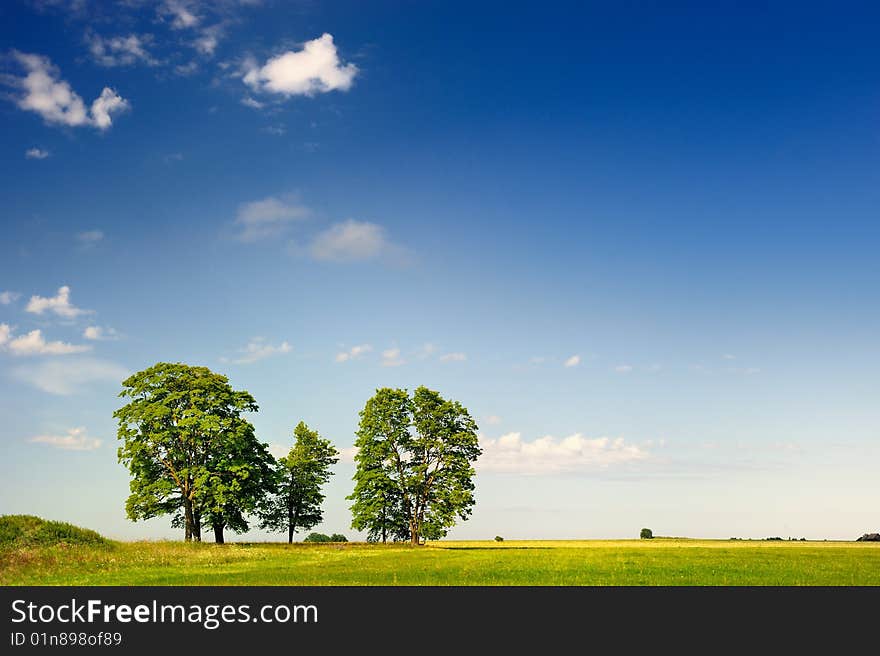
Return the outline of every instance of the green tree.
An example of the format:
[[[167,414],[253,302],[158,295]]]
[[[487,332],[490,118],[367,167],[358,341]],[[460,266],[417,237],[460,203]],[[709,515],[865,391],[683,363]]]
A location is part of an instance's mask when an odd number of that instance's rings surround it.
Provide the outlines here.
[[[135,520],[179,512],[187,541],[200,540],[202,523],[213,525],[218,542],[223,542],[223,527],[228,526],[240,530],[244,525],[244,514],[253,509],[270,481],[268,475],[273,459],[266,446],[256,439],[253,427],[241,414],[259,409],[249,392],[232,390],[227,378],[205,368],[176,363],[158,363],[124,380],[120,397],[130,400],[113,414],[118,421],[119,461],[127,467],[132,477],[126,511],[129,518]]]
[[[420,538],[439,539],[455,524],[456,518],[467,519],[475,502],[473,492],[474,461],[480,456],[476,424],[467,411],[459,402],[446,400],[437,393],[421,385],[411,396],[406,390],[385,388],[378,389],[362,410],[356,443],[358,450],[356,457],[355,489],[348,499],[352,500],[353,528],[367,531],[372,538],[381,533],[384,542],[388,535],[405,531],[412,545],[420,544]]]
[[[287,456],[279,459],[275,474],[273,494],[266,499],[260,510],[261,527],[273,531],[287,531],[289,544],[293,542],[294,533],[299,529],[309,529],[322,522],[322,504],[325,497],[322,492],[322,486],[329,481],[331,474],[330,467],[338,461],[338,452],[327,439],[321,438],[317,431],[310,430],[303,421],[294,428],[294,444]]]

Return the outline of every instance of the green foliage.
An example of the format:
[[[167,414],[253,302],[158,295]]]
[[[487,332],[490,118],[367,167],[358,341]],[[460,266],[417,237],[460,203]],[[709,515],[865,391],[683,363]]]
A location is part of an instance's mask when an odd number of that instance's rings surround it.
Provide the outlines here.
[[[382,388],[368,401],[360,414],[361,419],[357,435],[355,489],[348,499],[352,500],[353,528],[368,531],[368,540],[407,539],[417,545],[421,538],[441,539],[455,523],[456,518],[467,519],[475,502],[473,494],[473,463],[480,454],[476,424],[467,411],[458,401],[446,401],[436,392],[422,386],[411,397],[406,390]]]
[[[292,542],[294,533],[299,529],[309,529],[321,522],[323,517],[321,505],[325,498],[321,490],[332,474],[329,467],[338,462],[338,452],[327,439],[321,438],[317,431],[310,430],[303,421],[294,428],[294,445],[286,456],[279,459],[273,473],[271,495],[265,498],[261,504],[259,512],[262,528],[274,531],[287,531],[288,542]]]
[[[348,542],[348,541],[345,535],[337,533],[335,533],[330,536],[330,541],[333,542]]]
[[[186,539],[200,540],[202,523],[219,527],[220,539],[224,526],[239,531],[247,530],[246,514],[254,510],[271,479],[271,467],[274,461],[266,446],[256,439],[253,426],[242,417],[243,413],[257,411],[258,407],[250,393],[232,390],[227,378],[205,368],[176,363],[159,363],[126,379],[119,396],[130,400],[113,414],[118,421],[119,461],[127,467],[132,477],[126,511],[131,520],[145,519],[177,512],[181,513]]]
[[[331,537],[325,534],[314,532],[308,535],[304,540],[304,542],[313,543],[325,543],[333,541]]]
[[[640,532],[640,539],[653,539],[653,534],[651,529],[647,528],[642,528]]]
[[[494,539],[497,542],[503,542],[504,540],[505,539],[501,536],[497,536],[497,534]]]
[[[108,544],[107,540],[95,531],[78,527],[68,523],[44,520],[36,516],[24,515],[2,515],[0,519],[0,547],[48,546],[60,544],[80,544],[103,545]]]

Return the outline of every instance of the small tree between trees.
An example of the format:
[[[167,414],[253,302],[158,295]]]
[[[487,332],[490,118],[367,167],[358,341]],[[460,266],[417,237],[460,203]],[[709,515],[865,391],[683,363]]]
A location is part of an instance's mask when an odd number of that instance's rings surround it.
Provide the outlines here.
[[[456,518],[467,519],[475,502],[473,492],[474,462],[480,454],[475,422],[459,402],[446,400],[437,392],[421,386],[410,396],[406,389],[379,388],[362,410],[357,437],[355,489],[348,499],[352,500],[353,528],[366,531],[375,539],[380,535],[382,540],[407,534],[412,545],[419,545],[421,538],[440,539],[455,523]]]
[[[332,474],[329,467],[338,462],[338,452],[327,439],[321,438],[317,431],[310,430],[303,421],[294,428],[294,444],[287,456],[280,458],[274,470],[272,491],[264,500],[259,511],[262,528],[277,532],[287,531],[288,542],[292,544],[294,533],[299,529],[310,529],[322,521],[322,504],[325,497],[321,490]]]

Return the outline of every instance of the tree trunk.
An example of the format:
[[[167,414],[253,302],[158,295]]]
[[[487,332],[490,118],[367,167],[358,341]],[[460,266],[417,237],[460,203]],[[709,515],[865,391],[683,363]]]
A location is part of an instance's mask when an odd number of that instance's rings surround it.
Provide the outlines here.
[[[288,526],[288,544],[292,544],[293,540],[294,530],[294,528],[292,524]]]
[[[193,540],[197,542],[201,542],[201,513],[197,511],[192,511],[193,522],[192,529],[192,534]]]
[[[216,521],[212,523],[215,539],[215,543],[220,544],[224,544],[224,537],[223,533],[224,527],[224,522]]]
[[[193,524],[194,522],[191,502],[185,495],[184,497],[185,532],[185,541],[188,542],[192,541],[193,537]]]

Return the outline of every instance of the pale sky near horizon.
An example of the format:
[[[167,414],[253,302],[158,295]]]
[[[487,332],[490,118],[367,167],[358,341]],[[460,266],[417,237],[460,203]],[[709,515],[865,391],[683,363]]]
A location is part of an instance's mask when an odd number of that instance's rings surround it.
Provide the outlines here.
[[[302,419],[345,452],[326,491],[324,532],[361,538],[350,526],[351,451],[360,408],[377,387],[430,387],[465,404],[479,424],[482,447],[473,517],[452,529],[449,538],[627,538],[650,526],[657,536],[849,539],[880,530],[880,384],[880,81],[875,6],[685,5],[668,8],[560,3],[321,3],[262,0],[131,0],[112,5],[91,0],[18,0],[0,5],[0,221],[0,443],[0,514],[25,513],[78,523],[119,539],[179,537],[167,517],[134,524],[124,517],[128,472],[117,462],[114,412],[124,376],[162,360],[209,366],[257,398],[256,434],[279,454],[291,445],[293,427]],[[272,539],[257,530],[230,540]]]

